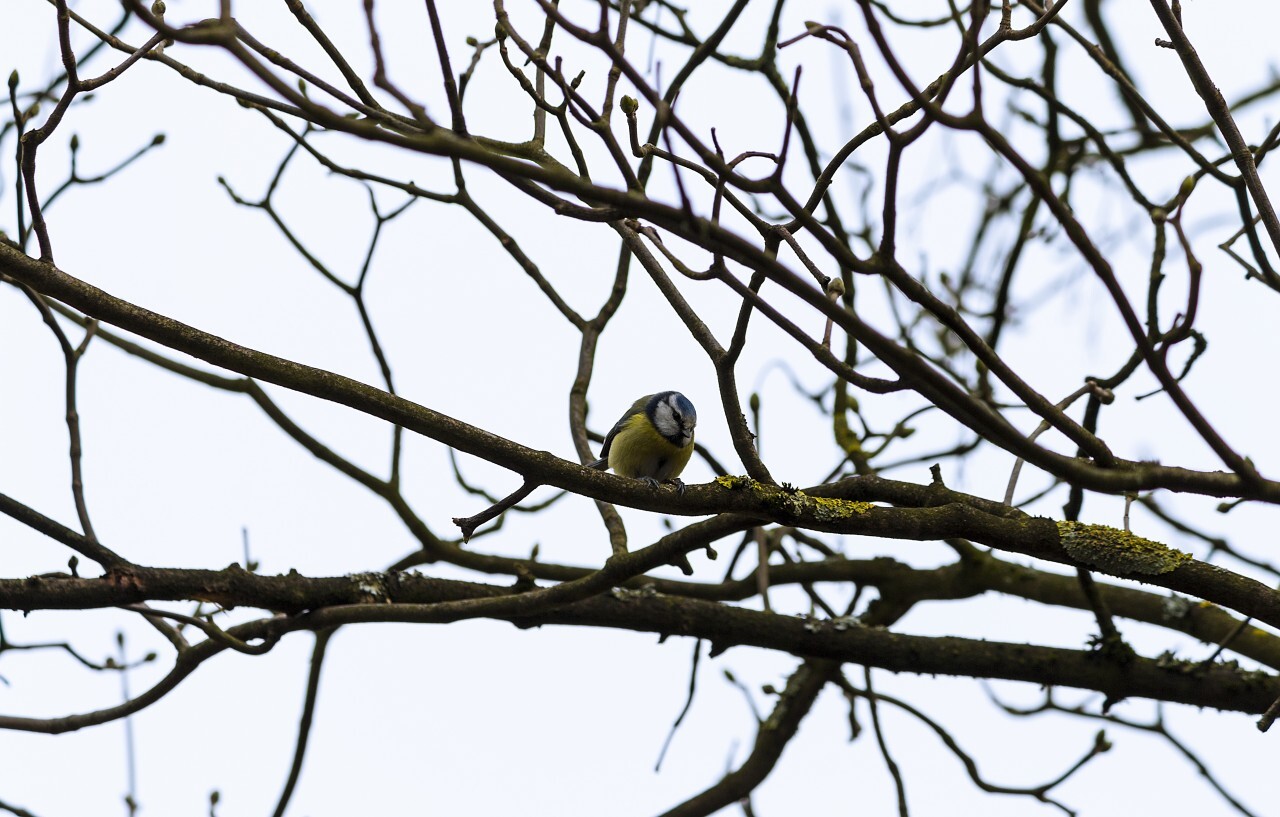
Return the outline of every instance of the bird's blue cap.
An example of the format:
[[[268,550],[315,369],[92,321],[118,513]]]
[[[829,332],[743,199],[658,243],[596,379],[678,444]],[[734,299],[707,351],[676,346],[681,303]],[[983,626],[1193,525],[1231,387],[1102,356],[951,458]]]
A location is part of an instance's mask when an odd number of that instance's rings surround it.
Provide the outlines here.
[[[672,399],[674,406],[679,410],[681,414],[687,416],[696,420],[696,411],[692,403],[682,394],[678,392],[673,392]]]

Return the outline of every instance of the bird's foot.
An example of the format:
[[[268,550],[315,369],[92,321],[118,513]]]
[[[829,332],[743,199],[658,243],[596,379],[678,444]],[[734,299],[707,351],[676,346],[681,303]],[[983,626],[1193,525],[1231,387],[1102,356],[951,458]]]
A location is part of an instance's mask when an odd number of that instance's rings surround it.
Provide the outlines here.
[[[646,476],[644,477],[639,477],[639,479],[652,489],[657,489],[660,484],[655,478]]]
[[[674,486],[681,497],[686,493],[686,485],[677,477],[667,481]]]

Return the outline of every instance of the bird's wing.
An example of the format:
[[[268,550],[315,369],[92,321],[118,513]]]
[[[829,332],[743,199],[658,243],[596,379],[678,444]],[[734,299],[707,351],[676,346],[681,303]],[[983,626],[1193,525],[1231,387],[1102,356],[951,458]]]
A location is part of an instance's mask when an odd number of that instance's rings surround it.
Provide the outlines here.
[[[633,404],[615,424],[607,434],[597,462],[603,461],[605,467],[607,468],[608,457],[612,442],[616,436],[625,426],[628,420],[637,414],[642,413],[648,401],[652,395],[647,395],[638,399]]]

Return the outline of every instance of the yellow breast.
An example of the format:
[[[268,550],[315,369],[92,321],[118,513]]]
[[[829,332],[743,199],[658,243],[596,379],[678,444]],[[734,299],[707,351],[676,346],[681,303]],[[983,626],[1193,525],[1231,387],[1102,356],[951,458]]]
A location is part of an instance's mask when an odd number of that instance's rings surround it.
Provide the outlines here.
[[[617,474],[633,478],[651,478],[660,481],[668,481],[678,476],[687,464],[693,451],[692,439],[684,448],[674,445],[656,431],[642,412],[628,419],[623,429],[618,432],[611,443],[608,460],[609,467]]]

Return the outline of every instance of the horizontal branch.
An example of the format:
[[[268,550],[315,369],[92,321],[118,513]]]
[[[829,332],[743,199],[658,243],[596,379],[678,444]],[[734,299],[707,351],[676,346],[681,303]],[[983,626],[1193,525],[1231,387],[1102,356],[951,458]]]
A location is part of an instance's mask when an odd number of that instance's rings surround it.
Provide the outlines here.
[[[1113,699],[1138,697],[1260,714],[1280,695],[1280,677],[1223,664],[1207,666],[1139,658],[1128,661],[1109,660],[1096,652],[962,638],[905,635],[874,627],[778,615],[693,599],[682,599],[648,591],[618,590],[531,616],[505,615],[492,616],[525,627],[555,624],[610,628],[705,639],[719,651],[735,646],[752,646],[801,656],[859,663],[893,671],[1000,679],[1095,690]],[[346,577],[262,576],[234,567],[223,570],[138,569],[123,582],[109,575],[100,579],[42,578],[0,580],[0,607],[18,610],[100,608],[144,601],[204,600],[226,605],[294,612],[289,616],[277,616],[228,628],[227,634],[245,643],[259,638],[273,641],[290,632],[361,623],[388,622],[435,623],[457,619],[455,602],[513,596],[512,588],[431,578],[415,574],[358,574]],[[0,716],[0,727],[18,729],[67,731],[111,720],[91,714],[48,721]],[[183,676],[194,665],[226,649],[222,640],[199,643],[182,654]]]

